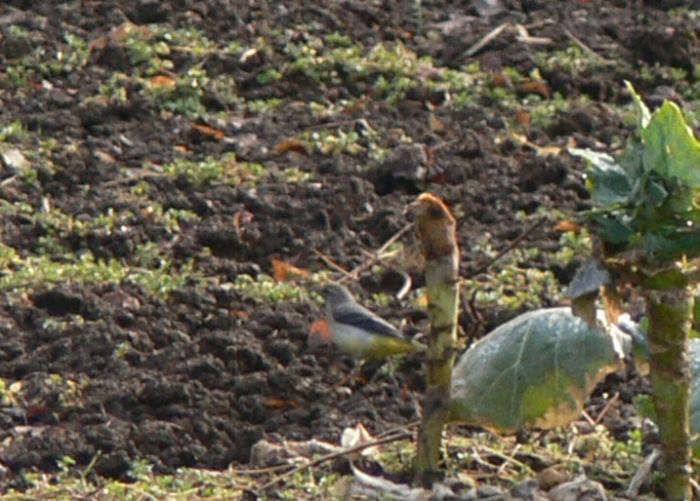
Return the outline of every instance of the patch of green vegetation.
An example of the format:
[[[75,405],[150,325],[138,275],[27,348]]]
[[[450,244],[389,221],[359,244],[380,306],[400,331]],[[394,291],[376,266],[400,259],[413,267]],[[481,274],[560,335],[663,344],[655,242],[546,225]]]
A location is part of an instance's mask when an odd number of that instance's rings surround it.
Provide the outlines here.
[[[318,83],[322,82],[333,85],[341,85],[344,78],[355,80],[364,76],[365,65],[362,56],[362,46],[355,44],[337,44],[343,40],[336,35],[332,35],[329,43],[318,37],[312,37],[304,44],[288,43],[284,48],[284,53],[293,60],[283,68],[282,74],[289,76],[301,74]]]
[[[160,25],[150,25],[148,29],[130,29],[122,43],[132,66],[128,75],[121,74],[113,75],[100,87],[100,95],[121,101],[126,99],[126,83],[134,79],[142,82],[145,95],[157,106],[164,110],[189,116],[201,114],[207,111],[203,99],[209,93],[215,96],[226,105],[235,106],[240,105],[234,78],[227,74],[213,75],[209,74],[204,67],[204,63],[211,54],[238,54],[244,47],[232,42],[226,45],[220,45],[211,40],[198,30],[190,28],[172,30]],[[185,52],[196,60],[182,72],[174,74],[175,66],[171,58],[174,52]]]
[[[30,135],[24,126],[19,120],[15,120],[0,127],[0,143],[8,142],[9,143],[21,142],[29,139]]]
[[[259,114],[268,113],[273,111],[282,106],[285,103],[279,98],[270,98],[268,99],[256,99],[248,101],[246,103],[247,110],[251,113],[255,114]]]
[[[115,71],[111,73],[107,79],[99,84],[97,95],[88,97],[86,100],[87,102],[96,101],[107,101],[116,104],[126,104],[128,101],[127,87],[130,81],[129,76],[124,73]]]
[[[21,391],[22,387],[22,383],[18,381],[13,382],[0,378],[0,405],[4,407],[19,406],[22,399],[22,395]]]
[[[301,301],[307,297],[307,293],[305,288],[293,282],[276,281],[271,277],[264,274],[260,274],[255,278],[247,274],[242,274],[237,276],[232,287],[247,296],[262,301],[275,303],[286,301]]]
[[[558,117],[565,111],[578,107],[585,108],[590,106],[590,100],[584,95],[578,97],[574,99],[566,99],[560,93],[556,92],[551,98],[546,99],[538,95],[530,95],[523,98],[521,102],[523,106],[530,114],[530,122],[532,126],[547,127]]]
[[[149,206],[143,210],[158,223],[163,225],[169,234],[175,234],[180,232],[181,228],[181,224],[192,223],[200,218],[195,212],[189,210],[172,208],[164,209],[160,203],[149,201]]]
[[[9,26],[9,36],[15,40],[24,40],[26,44],[33,47],[29,53],[13,60],[13,64],[6,66],[5,75],[9,82],[19,87],[25,87],[34,81],[44,78],[48,79],[59,76],[63,76],[79,70],[87,64],[90,52],[87,41],[75,34],[68,32],[64,34],[63,42],[59,41],[50,51],[43,45],[37,44],[29,31],[17,25]]]
[[[98,486],[88,480],[88,475],[101,456],[99,451],[87,466],[80,467],[74,458],[66,456],[57,461],[58,472],[54,474],[34,472],[26,472],[26,478],[30,487],[27,491],[16,492],[11,489],[5,495],[7,499],[57,499],[64,500],[81,498],[100,499],[118,499],[128,501],[134,501],[148,499],[240,499],[243,487],[252,488],[253,484],[248,477],[232,477],[231,472],[184,468],[171,475],[155,474],[152,465],[143,459],[133,461],[130,472],[135,481],[125,482],[103,479]]]
[[[83,401],[83,393],[88,387],[90,382],[88,377],[82,376],[78,379],[68,378],[61,374],[56,373],[52,373],[44,379],[44,388],[51,392],[56,392],[59,396],[59,403],[62,408],[66,408],[80,406]]]
[[[307,181],[311,178],[311,174],[302,170],[298,167],[293,166],[284,169],[279,172],[279,177],[288,182],[293,183],[299,183]]]
[[[534,54],[534,59],[536,64],[541,71],[558,71],[566,73],[570,75],[574,78],[597,69],[605,68],[607,66],[602,59],[589,52],[582,50],[579,46],[572,43],[566,49],[541,51]]]
[[[118,227],[128,226],[134,215],[131,211],[127,210],[120,212],[111,208],[90,218],[83,216],[75,217],[64,212],[55,207],[51,207],[51,200],[45,197],[42,201],[42,207],[38,210],[26,203],[17,203],[11,204],[6,201],[0,201],[0,214],[22,214],[30,218],[36,223],[45,228],[48,237],[55,238],[65,237],[69,234],[75,234],[79,236],[85,236],[91,233],[106,235],[113,233]]]
[[[208,157],[199,161],[183,159],[177,159],[172,163],[164,166],[163,170],[167,175],[175,177],[184,176],[197,186],[206,186],[216,183],[221,183],[237,185],[247,182],[253,183],[266,172],[262,164],[251,162],[238,162],[234,153],[227,153],[220,157]]]
[[[204,113],[205,107],[202,101],[205,89],[209,82],[209,77],[202,68],[191,68],[184,74],[174,79],[163,81],[158,79],[146,80],[145,87],[147,94],[157,106],[165,110],[188,116],[192,116]]]
[[[588,433],[580,433],[573,427],[548,431],[539,438],[544,445],[534,440],[518,444],[513,437],[502,437],[486,432],[470,433],[468,437],[448,431],[447,446],[447,477],[459,480],[468,486],[475,486],[474,476],[481,481],[507,489],[536,474],[527,463],[520,461],[517,454],[534,454],[545,463],[555,465],[563,473],[585,473],[593,480],[626,484],[636,471],[643,458],[641,452],[641,431],[633,430],[628,441],[622,442],[615,440],[600,425]],[[133,460],[130,472],[135,480],[129,483],[105,479],[97,486],[90,482],[88,474],[100,456],[99,452],[87,466],[79,467],[74,459],[67,456],[58,461],[59,472],[54,474],[27,471],[26,478],[33,487],[21,493],[10,491],[6,494],[14,499],[71,499],[86,497],[132,500],[152,499],[239,499],[244,489],[253,490],[269,478],[248,475],[234,470],[222,471],[182,468],[173,474],[154,474],[152,465],[143,459]],[[348,487],[347,480],[351,477],[329,473],[324,464],[310,469],[301,470],[276,486],[276,495],[282,499],[335,499],[341,497]],[[386,471],[403,473],[409,470],[416,446],[410,441],[405,440],[380,446],[376,459]]]
[[[53,56],[47,63],[47,67],[49,71],[47,76],[58,75],[66,75],[78,70],[86,65],[88,62],[90,51],[88,44],[86,40],[69,32],[64,33],[65,46],[59,48]]]
[[[455,109],[462,109],[466,107],[475,105],[476,99],[480,93],[484,91],[486,80],[486,74],[481,71],[478,61],[467,65],[458,70],[448,68],[440,70],[441,80],[429,81],[429,87],[447,92],[451,97],[451,106]]]
[[[688,80],[688,71],[682,68],[661,65],[657,63],[653,65],[641,65],[638,74],[638,78],[643,81],[652,84],[656,82],[657,86],[659,81],[665,81],[676,84],[680,84]]]
[[[49,146],[47,143],[51,143],[51,147],[56,147],[56,141],[39,141],[39,148],[33,145],[30,147],[23,147],[33,142],[31,136],[22,124],[18,121],[14,121],[4,126],[0,127],[0,153],[10,154],[11,153],[16,156],[16,160],[13,170],[18,173],[19,177],[28,184],[35,184],[38,180],[38,173],[31,160],[42,163],[48,171],[52,171],[53,164],[48,160]]]
[[[317,152],[323,155],[338,156],[342,154],[354,155],[358,155],[367,150],[358,142],[360,138],[359,134],[354,130],[345,131],[338,128],[334,133],[327,130],[309,131],[303,132],[300,136],[300,140],[304,143],[307,150],[311,152]]]
[[[532,266],[531,262],[541,254],[540,249],[530,248],[522,248],[512,250],[491,267],[490,271],[473,278],[465,279],[462,286],[464,290],[469,292],[476,291],[474,296],[477,307],[481,309],[486,309],[498,307],[513,310],[527,310],[540,308],[545,299],[550,299],[556,301],[560,294],[559,284],[552,272],[548,270],[541,270]],[[488,242],[481,242],[474,247],[490,257],[497,255]]]
[[[334,499],[338,494],[334,488],[339,478],[336,474],[325,473],[320,476],[312,470],[307,469],[298,472],[289,477],[283,489],[278,493],[280,498],[285,500],[294,501],[301,499]]]
[[[151,32],[152,34],[151,39],[161,39],[172,50],[179,50],[187,52],[196,57],[204,57],[218,51],[228,51],[232,49],[237,52],[242,48],[238,44],[221,47],[215,42],[210,39],[201,31],[195,28],[190,27],[175,29],[171,27],[163,25],[151,25]]]
[[[585,227],[577,231],[571,231],[563,233],[559,240],[560,247],[558,251],[552,255],[552,261],[560,264],[565,265],[577,258],[586,258],[592,255],[592,241],[588,231]]]
[[[171,52],[168,43],[163,40],[153,40],[153,32],[150,30],[130,29],[127,34],[122,43],[131,64],[133,66],[137,67],[141,65],[145,67],[143,72],[144,76],[152,76],[164,72],[172,70],[175,65],[165,56],[169,56]]]
[[[282,69],[281,75],[276,73],[271,69],[264,73],[266,81],[276,80],[280,78],[301,75],[319,84],[341,86],[348,82],[368,81],[372,82],[375,96],[393,103],[404,98],[408,90],[423,85],[421,75],[434,69],[429,57],[420,57],[400,43],[379,43],[367,52],[358,44],[352,42],[348,36],[332,34],[323,39],[319,37],[312,37],[304,43],[287,43],[284,48],[285,54],[293,60]]]
[[[146,244],[138,247],[136,252],[137,260],[144,263],[148,267],[131,266],[115,259],[97,261],[89,251],[78,255],[62,254],[59,260],[55,260],[47,255],[30,255],[22,258],[13,248],[0,243],[0,270],[4,271],[0,278],[0,290],[27,289],[41,284],[67,282],[84,283],[119,283],[125,280],[129,280],[139,284],[151,293],[165,295],[176,289],[184,286],[190,277],[195,277],[193,261],[189,261],[179,268],[159,254],[159,248],[154,244]]]
[[[584,473],[593,480],[626,484],[635,473],[643,459],[641,445],[641,430],[631,430],[628,441],[619,441],[610,436],[603,426],[598,425],[589,432],[581,433],[573,426],[551,430],[537,440],[517,443],[513,437],[502,437],[486,432],[470,434],[469,438],[451,434],[447,441],[451,460],[448,464],[448,476],[453,478],[468,472],[480,472],[479,478],[508,489],[525,478],[532,478],[536,474],[527,464],[518,460],[515,451],[524,455],[535,454],[548,464],[557,465],[556,469],[563,473],[579,474]],[[484,461],[487,457],[498,458],[496,463]]]

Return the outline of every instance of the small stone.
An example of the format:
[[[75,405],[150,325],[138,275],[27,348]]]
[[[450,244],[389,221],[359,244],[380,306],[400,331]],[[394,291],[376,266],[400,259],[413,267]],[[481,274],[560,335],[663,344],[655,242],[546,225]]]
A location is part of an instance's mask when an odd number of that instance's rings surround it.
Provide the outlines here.
[[[29,162],[21,152],[17,149],[10,149],[0,153],[0,160],[3,166],[14,174],[20,173],[29,166]]]
[[[561,471],[554,466],[552,466],[539,472],[537,476],[537,480],[541,489],[547,491],[558,485],[563,483],[569,480],[569,475]]]

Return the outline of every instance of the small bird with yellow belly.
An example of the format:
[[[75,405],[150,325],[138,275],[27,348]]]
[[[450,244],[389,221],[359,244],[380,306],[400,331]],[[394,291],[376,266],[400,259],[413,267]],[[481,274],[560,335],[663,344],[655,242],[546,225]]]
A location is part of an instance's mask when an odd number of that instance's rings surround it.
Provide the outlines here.
[[[351,293],[342,285],[335,283],[329,283],[322,288],[322,293],[325,299],[325,319],[326,325],[312,329],[308,343],[313,347],[331,342],[343,352],[360,359],[379,359],[394,355],[421,351],[425,349],[424,344],[405,338],[401,332],[388,322],[356,302]]]

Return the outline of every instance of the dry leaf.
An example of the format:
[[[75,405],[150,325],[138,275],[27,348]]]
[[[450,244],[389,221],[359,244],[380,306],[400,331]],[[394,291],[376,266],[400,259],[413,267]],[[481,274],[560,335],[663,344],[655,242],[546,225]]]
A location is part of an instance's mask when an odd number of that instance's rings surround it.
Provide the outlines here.
[[[609,322],[615,324],[617,323],[619,318],[623,311],[623,301],[619,292],[616,287],[607,284],[602,287],[602,301],[606,316]]]
[[[251,211],[243,210],[235,213],[233,217],[233,224],[234,228],[237,232],[241,231],[242,227],[252,222],[254,215]]]
[[[290,151],[304,155],[308,154],[303,143],[299,140],[295,138],[289,138],[283,140],[276,144],[274,149],[276,154],[281,155]]]
[[[531,117],[530,113],[522,110],[518,110],[516,113],[516,120],[520,125],[529,126],[531,122]]]
[[[341,436],[341,447],[348,449],[360,446],[372,442],[374,438],[371,435],[367,430],[362,423],[358,423],[355,427],[349,427],[344,429]],[[375,446],[371,447],[367,447],[359,453],[364,456],[370,456],[374,454],[378,451],[378,447]]]
[[[547,83],[543,81],[536,81],[535,80],[531,81],[525,82],[517,86],[517,91],[521,93],[528,94],[538,94],[544,98],[549,98],[551,93],[550,89]]]
[[[303,110],[307,108],[308,104],[306,101],[299,100],[295,100],[286,104],[287,109],[292,109]]]
[[[543,156],[558,155],[562,152],[562,148],[557,146],[545,146],[541,147],[529,141],[525,135],[516,133],[510,133],[510,137],[515,141],[519,143],[527,146],[533,149],[539,156]]]
[[[552,229],[553,231],[561,233],[573,232],[576,233],[580,232],[581,226],[569,220],[564,220],[557,223]]]
[[[149,85],[152,87],[163,87],[174,88],[176,85],[176,80],[170,76],[164,75],[157,75],[149,78]]]
[[[295,266],[288,262],[275,258],[272,259],[273,275],[274,280],[279,282],[282,281],[293,280],[296,278],[304,278],[310,275],[309,271]]]
[[[503,72],[494,73],[492,82],[494,86],[508,88],[512,88],[512,83],[509,77],[502,73]]]
[[[423,307],[427,307],[429,303],[429,298],[427,292],[424,292],[420,294],[416,300],[416,304],[419,306]]]
[[[212,137],[217,140],[221,140],[225,137],[225,133],[218,129],[213,128],[209,126],[200,124],[192,124],[192,128],[196,131],[206,136]]]
[[[288,399],[274,398],[268,398],[264,400],[264,405],[269,408],[277,409],[292,408],[296,408],[299,406],[299,402],[295,400]]]
[[[430,114],[429,118],[429,122],[430,128],[433,131],[438,131],[436,132],[444,131],[445,127],[444,123],[437,117],[433,114]]]

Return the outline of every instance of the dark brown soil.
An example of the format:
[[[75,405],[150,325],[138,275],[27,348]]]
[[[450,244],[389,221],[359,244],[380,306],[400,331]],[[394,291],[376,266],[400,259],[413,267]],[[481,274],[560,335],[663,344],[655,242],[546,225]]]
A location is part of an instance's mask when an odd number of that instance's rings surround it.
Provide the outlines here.
[[[163,299],[133,284],[46,284],[23,293],[7,290],[0,299],[0,378],[21,383],[24,399],[0,407],[2,438],[0,460],[11,472],[4,485],[21,486],[25,469],[56,470],[58,459],[69,455],[84,467],[101,451],[95,473],[123,479],[133,458],[144,458],[162,472],[182,466],[220,468],[249,462],[251,445],[261,438],[337,440],[340,429],[360,421],[375,432],[417,419],[415,403],[423,387],[419,355],[400,360],[392,378],[380,372],[370,386],[352,381],[350,397],[333,387],[350,369],[351,361],[332,351],[311,352],[305,343],[310,324],[319,312],[314,302],[261,302],[223,285],[240,274],[270,273],[274,255],[313,271],[328,268],[312,250],[318,250],[349,270],[366,259],[363,249],[376,249],[406,223],[402,209],[421,191],[435,191],[458,212],[463,276],[479,270],[489,257],[474,245],[488,233],[496,250],[504,248],[525,229],[517,214],[558,209],[570,215],[587,206],[581,163],[566,155],[540,156],[534,149],[511,140],[494,143],[517,111],[487,100],[458,111],[446,104],[447,96],[411,93],[394,104],[370,95],[368,81],[321,84],[302,78],[262,86],[257,76],[286,62],[278,46],[245,60],[212,56],[204,62],[210,74],[231,74],[243,99],[280,98],[287,104],[268,113],[216,122],[230,140],[217,141],[192,129],[190,119],[157,109],[135,85],[120,104],[86,99],[115,72],[128,70],[129,60],[117,45],[94,48],[86,67],[21,87],[4,78],[3,66],[40,46],[51,52],[64,45],[67,32],[93,41],[125,21],[197,28],[215,40],[251,44],[259,37],[274,39],[273,29],[292,37],[340,32],[369,47],[381,41],[396,41],[442,65],[455,67],[476,60],[496,77],[501,68],[511,67],[526,75],[536,68],[534,52],[562,50],[572,43],[567,31],[607,59],[625,63],[571,73],[563,71],[541,72],[550,94],[583,101],[544,127],[526,130],[529,141],[538,145],[565,147],[572,138],[578,146],[606,149],[624,137],[627,127],[610,106],[629,102],[622,80],[629,78],[653,105],[676,83],[658,75],[642,81],[638,68],[655,64],[691,70],[700,57],[698,26],[672,17],[652,2],[641,11],[624,1],[503,1],[504,10],[490,18],[481,17],[473,2],[423,1],[420,24],[436,36],[414,36],[419,28],[414,1],[364,2],[205,0],[53,1],[9,0],[0,5],[0,125],[19,120],[31,133],[64,146],[53,151],[54,170],[39,170],[37,183],[2,183],[0,196],[11,203],[21,200],[40,211],[44,197],[67,215],[92,217],[113,207],[134,213],[128,223],[114,231],[65,234],[62,243],[68,251],[133,263],[135,246],[151,241],[179,266],[193,259],[198,275],[217,278],[206,286],[193,280]],[[361,156],[308,154],[302,162],[311,180],[294,184],[274,175],[252,187],[221,184],[198,186],[187,179],[142,172],[144,164],[165,165],[180,155],[181,146],[190,159],[235,152],[240,161],[260,162],[273,173],[291,164],[273,148],[282,140],[325,124],[304,103],[325,98],[367,98],[363,107],[348,111],[346,119],[359,130],[368,123],[390,148],[399,129],[430,150],[428,174],[402,173]],[[167,208],[192,210],[199,219],[173,233],[123,193],[139,182],[148,183],[151,198]],[[551,271],[565,285],[576,264],[563,268],[546,257],[559,248],[559,234],[548,221],[528,234],[519,245],[544,251],[525,266]],[[0,215],[3,243],[21,253],[36,250],[47,231],[31,217]],[[509,31],[469,58],[464,51],[504,21],[528,26],[530,36],[551,38],[551,46],[525,44]],[[481,312],[484,332],[519,312],[495,309]],[[408,317],[420,322],[422,313],[396,305],[378,311],[394,321]],[[32,47],[13,42],[10,26],[21,26],[32,33]],[[368,274],[360,280],[365,292],[382,290],[382,279]],[[234,215],[246,210],[254,216],[241,233],[233,228]],[[215,94],[206,98],[207,113],[226,111],[226,105]],[[178,73],[195,63],[191,53],[174,54]],[[460,26],[448,33],[435,25],[466,14]],[[624,437],[626,413],[615,413],[617,432]],[[625,379],[607,382],[613,390],[626,387]],[[466,332],[473,327],[465,315],[461,325]],[[431,128],[431,113],[443,126]],[[555,301],[543,295],[541,306]]]

